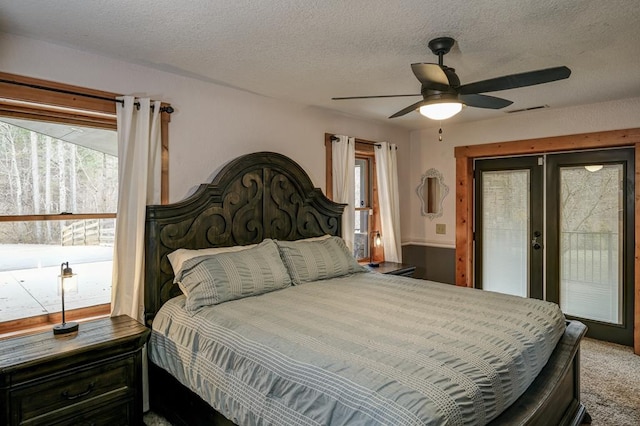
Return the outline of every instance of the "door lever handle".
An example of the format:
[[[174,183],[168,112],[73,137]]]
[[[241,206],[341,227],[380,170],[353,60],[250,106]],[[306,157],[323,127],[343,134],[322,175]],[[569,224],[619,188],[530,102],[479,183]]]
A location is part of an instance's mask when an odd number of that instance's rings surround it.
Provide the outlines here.
[[[533,235],[534,235],[533,240],[532,238],[531,244],[534,250],[539,250],[542,246],[540,242],[538,242],[538,238],[542,235],[541,234],[539,231],[535,231]]]

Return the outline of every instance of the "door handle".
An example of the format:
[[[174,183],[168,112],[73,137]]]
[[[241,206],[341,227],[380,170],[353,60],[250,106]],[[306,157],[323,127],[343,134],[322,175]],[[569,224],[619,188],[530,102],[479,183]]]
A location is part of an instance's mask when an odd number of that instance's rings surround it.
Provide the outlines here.
[[[540,231],[535,231],[533,235],[533,240],[532,238],[531,244],[534,250],[539,250],[542,246],[540,242],[538,242],[538,239],[541,235]]]
[[[93,390],[95,386],[95,382],[90,382],[86,389],[86,390],[80,393],[74,395],[70,395],[68,391],[66,391],[66,390],[61,393],[62,397],[68,400],[74,400],[85,396],[91,393]]]

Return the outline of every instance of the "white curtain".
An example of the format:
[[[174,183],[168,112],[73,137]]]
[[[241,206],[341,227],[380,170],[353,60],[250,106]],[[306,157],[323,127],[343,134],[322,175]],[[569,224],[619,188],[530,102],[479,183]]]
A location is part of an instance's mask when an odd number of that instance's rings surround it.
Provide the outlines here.
[[[160,204],[160,186],[161,172],[160,101],[151,102],[150,98],[138,99],[130,96],[120,97],[125,103],[117,103],[118,163],[118,197],[116,231],[114,247],[111,311],[111,316],[115,316],[125,314],[144,323],[144,261],[146,204]],[[149,410],[148,365],[145,345],[142,356],[143,384],[143,411]]]
[[[119,188],[115,242],[114,246],[111,312],[112,316],[125,314],[143,323],[144,275],[145,218],[146,204],[160,204],[160,101],[155,101],[152,109],[150,98],[139,99],[129,96],[120,97],[125,103],[117,103],[118,163]]]
[[[376,173],[378,185],[378,193],[380,209],[381,233],[386,261],[395,262],[402,262],[402,256],[400,234],[400,213],[398,183],[396,145],[382,142],[375,149]]]
[[[342,220],[342,236],[348,248],[353,251],[354,244],[355,200],[355,138],[341,135],[336,135],[336,139],[332,141],[332,171],[333,201],[348,204],[343,213]]]

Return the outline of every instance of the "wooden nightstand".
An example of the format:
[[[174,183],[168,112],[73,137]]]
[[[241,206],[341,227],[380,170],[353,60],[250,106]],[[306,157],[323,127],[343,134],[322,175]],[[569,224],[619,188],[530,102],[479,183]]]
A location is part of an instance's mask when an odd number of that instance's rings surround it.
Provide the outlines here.
[[[0,424],[11,425],[142,425],[142,347],[148,337],[149,329],[126,315],[81,323],[79,331],[66,335],[54,336],[51,330],[37,334],[8,339],[0,341]]]
[[[412,265],[402,263],[390,262],[380,262],[378,267],[372,267],[365,264],[364,266],[370,270],[376,272],[384,274],[397,275],[412,277],[415,271],[416,267]]]

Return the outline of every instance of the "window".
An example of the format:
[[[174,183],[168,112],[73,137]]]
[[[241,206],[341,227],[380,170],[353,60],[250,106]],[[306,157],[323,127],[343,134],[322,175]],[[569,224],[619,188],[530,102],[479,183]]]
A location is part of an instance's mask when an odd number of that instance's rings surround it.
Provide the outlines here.
[[[66,309],[70,310],[111,303],[112,258],[115,230],[118,182],[117,137],[115,130],[89,128],[80,126],[11,118],[0,116],[0,216],[0,282],[7,297],[0,299],[0,323],[61,311],[61,303],[56,280],[62,262],[68,262],[78,277],[78,290],[65,296]]]
[[[373,236],[380,230],[380,226],[375,167],[374,142],[356,139],[355,151],[356,156],[355,165],[355,198],[354,202],[355,210],[354,233],[354,256],[361,262],[368,262],[372,260],[378,262],[382,261],[384,256],[382,247],[378,247],[373,244]],[[327,161],[326,170],[326,190],[328,198],[332,198],[332,186],[331,141],[332,134],[325,134],[326,157]]]
[[[71,86],[4,73],[0,73],[0,187],[0,328],[2,334],[40,325],[60,322],[61,301],[57,278],[62,263],[67,261],[79,278],[77,292],[65,295],[65,309],[68,320],[108,314],[110,310],[113,248],[118,194],[118,171],[115,94]],[[163,147],[167,146],[168,113],[161,113]],[[168,197],[166,189],[167,165],[163,159],[162,196],[164,203]]]

